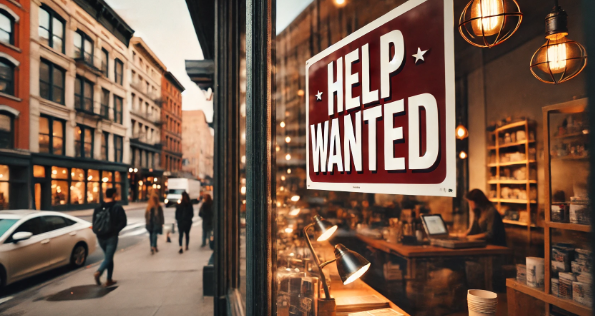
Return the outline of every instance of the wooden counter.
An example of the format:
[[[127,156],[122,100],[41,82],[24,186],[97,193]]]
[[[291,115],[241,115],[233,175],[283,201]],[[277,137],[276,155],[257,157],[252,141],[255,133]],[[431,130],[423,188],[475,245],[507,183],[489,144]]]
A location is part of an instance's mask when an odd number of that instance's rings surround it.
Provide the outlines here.
[[[389,307],[396,311],[401,313],[405,316],[410,316],[408,314],[381,294],[361,280],[357,280],[351,284],[346,286],[342,284],[340,280],[332,277],[331,288],[331,297],[336,298],[362,297],[367,296],[373,295],[384,301],[386,301],[388,306],[384,308]],[[340,312],[338,307],[337,316],[346,316],[350,314],[356,312]],[[368,311],[364,309],[357,312]]]

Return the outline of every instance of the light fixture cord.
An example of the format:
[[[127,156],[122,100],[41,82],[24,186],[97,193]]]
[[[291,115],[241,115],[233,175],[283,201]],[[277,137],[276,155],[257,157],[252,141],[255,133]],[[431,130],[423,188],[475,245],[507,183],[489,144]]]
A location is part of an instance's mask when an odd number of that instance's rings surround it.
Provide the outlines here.
[[[559,5],[558,0],[554,0],[554,4],[556,8],[560,6]]]

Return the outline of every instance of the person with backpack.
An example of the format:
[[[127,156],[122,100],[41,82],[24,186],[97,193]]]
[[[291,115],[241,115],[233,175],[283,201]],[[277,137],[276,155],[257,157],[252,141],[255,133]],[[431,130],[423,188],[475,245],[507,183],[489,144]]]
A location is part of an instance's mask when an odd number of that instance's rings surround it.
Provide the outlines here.
[[[116,284],[112,277],[113,276],[114,264],[113,258],[117,249],[118,241],[118,236],[120,232],[127,224],[127,218],[124,210],[117,202],[118,195],[115,188],[110,188],[105,191],[104,201],[94,210],[92,223],[93,227],[93,232],[97,235],[98,242],[104,253],[105,257],[98,269],[94,274],[94,278],[97,285],[101,285],[100,277],[107,268],[107,280],[105,286],[108,287]]]
[[[188,249],[190,235],[189,237],[190,230],[192,226],[192,219],[194,215],[194,210],[188,194],[189,193],[183,191],[182,196],[180,203],[176,205],[175,217],[178,224],[179,238],[179,247],[180,245],[179,253],[182,254],[183,252],[183,239],[185,234],[186,240],[186,251],[190,250]]]
[[[202,219],[202,243],[201,247],[205,247],[213,229],[213,222],[212,199],[209,194],[205,194],[203,199],[203,203],[200,208],[199,215]]]
[[[159,199],[156,193],[153,193],[150,198],[145,212],[146,228],[149,233],[151,250],[151,255],[158,251],[157,244],[157,240],[158,234],[162,234],[163,230],[164,218],[163,210],[159,203]]]

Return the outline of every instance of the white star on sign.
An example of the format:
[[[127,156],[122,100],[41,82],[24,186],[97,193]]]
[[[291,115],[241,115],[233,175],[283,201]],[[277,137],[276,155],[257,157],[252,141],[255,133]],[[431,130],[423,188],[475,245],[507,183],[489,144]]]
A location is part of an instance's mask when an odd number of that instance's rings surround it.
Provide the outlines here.
[[[318,91],[318,94],[317,92],[316,97],[317,101],[321,101],[322,100],[322,96],[323,92]]]
[[[415,64],[417,64],[419,60],[425,61],[423,55],[429,50],[425,50],[423,51],[418,47],[417,53],[412,55],[416,60],[415,59]]]

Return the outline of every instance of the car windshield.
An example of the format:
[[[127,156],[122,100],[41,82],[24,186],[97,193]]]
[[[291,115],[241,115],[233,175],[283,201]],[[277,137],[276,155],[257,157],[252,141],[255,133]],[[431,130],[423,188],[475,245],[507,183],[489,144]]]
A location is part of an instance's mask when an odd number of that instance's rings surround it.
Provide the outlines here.
[[[168,194],[181,194],[186,190],[180,189],[169,189],[168,192]]]
[[[12,227],[18,220],[19,219],[6,219],[0,218],[0,236],[4,235],[4,233]]]

